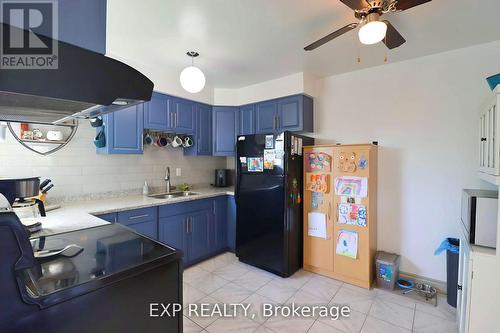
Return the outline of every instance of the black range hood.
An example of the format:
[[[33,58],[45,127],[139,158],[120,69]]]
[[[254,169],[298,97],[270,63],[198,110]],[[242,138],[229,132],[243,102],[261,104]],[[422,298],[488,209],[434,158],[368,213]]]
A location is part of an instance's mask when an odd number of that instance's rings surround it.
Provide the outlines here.
[[[63,42],[54,40],[58,45],[58,69],[0,69],[0,121],[39,123],[58,123],[75,118],[90,118],[103,114],[115,111],[150,100],[154,84],[151,80],[135,69],[121,62],[98,53]],[[50,41],[48,37],[37,35],[41,40]],[[3,30],[7,24],[2,23]],[[11,29],[18,29],[11,26],[7,26]]]

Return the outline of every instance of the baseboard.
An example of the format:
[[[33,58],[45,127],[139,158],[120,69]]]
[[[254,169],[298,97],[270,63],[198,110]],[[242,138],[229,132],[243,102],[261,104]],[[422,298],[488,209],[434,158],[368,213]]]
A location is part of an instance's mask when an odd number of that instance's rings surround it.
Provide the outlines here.
[[[424,283],[429,284],[434,287],[435,287],[438,293],[441,294],[446,295],[447,293],[447,285],[445,281],[443,281],[432,279],[415,274],[403,272],[400,271],[399,274],[400,277],[405,278],[412,280],[416,283]]]

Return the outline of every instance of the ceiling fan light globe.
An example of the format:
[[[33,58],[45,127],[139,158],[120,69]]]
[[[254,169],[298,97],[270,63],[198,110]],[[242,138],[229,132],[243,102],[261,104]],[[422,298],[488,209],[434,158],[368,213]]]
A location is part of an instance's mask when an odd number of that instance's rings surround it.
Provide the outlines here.
[[[206,81],[204,73],[198,68],[194,66],[188,66],[181,71],[180,77],[180,81],[181,85],[187,92],[192,93],[198,93],[204,88]]]
[[[358,32],[358,36],[361,43],[367,45],[371,45],[377,43],[381,41],[385,38],[387,29],[387,25],[383,22],[379,21],[373,21],[365,24],[361,26]]]

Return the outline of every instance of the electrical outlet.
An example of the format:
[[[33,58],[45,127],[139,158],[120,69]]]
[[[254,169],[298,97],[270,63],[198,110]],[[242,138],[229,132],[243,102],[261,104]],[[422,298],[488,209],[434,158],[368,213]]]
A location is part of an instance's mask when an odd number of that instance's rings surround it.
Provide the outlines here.
[[[182,177],[182,172],[181,168],[176,168],[176,176],[180,177],[181,175]]]

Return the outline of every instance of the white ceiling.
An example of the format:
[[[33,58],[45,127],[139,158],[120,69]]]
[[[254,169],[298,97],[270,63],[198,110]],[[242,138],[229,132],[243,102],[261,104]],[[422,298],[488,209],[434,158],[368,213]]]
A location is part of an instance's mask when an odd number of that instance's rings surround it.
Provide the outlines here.
[[[208,83],[217,88],[237,88],[299,72],[305,71],[320,76],[326,76],[383,64],[386,48],[381,44],[370,46],[360,45],[356,29],[311,52],[302,51],[304,46],[345,25],[355,21],[352,10],[337,0],[108,0],[107,53],[155,67],[179,71],[190,62],[184,52],[196,49],[201,55],[195,62],[206,74]],[[400,13],[385,15],[408,41],[400,47],[387,52],[389,62],[399,61],[500,39],[500,0],[435,0]],[[361,55],[361,64],[355,60]]]

